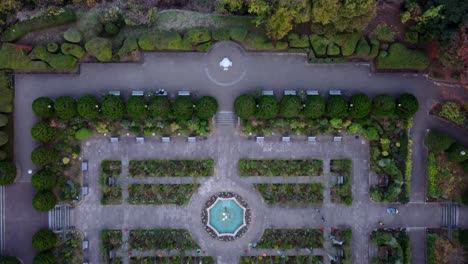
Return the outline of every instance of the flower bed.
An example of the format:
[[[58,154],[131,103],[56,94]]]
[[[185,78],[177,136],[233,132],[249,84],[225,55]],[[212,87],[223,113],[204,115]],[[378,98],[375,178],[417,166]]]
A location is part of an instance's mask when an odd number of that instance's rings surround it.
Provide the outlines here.
[[[128,187],[129,196],[127,200],[129,204],[153,204],[151,205],[170,204],[183,205],[188,203],[193,193],[199,188],[199,184],[130,184]]]
[[[148,250],[193,250],[199,248],[198,244],[193,240],[190,234],[187,230],[179,229],[136,229],[130,230],[129,239],[129,248],[132,249],[145,251]]]
[[[297,184],[271,184],[264,183],[260,184],[254,184],[255,187],[260,193],[264,199],[266,204],[271,205],[275,204],[297,206],[313,204],[321,204],[323,201],[323,185],[319,183]]]
[[[205,256],[201,257],[195,256],[173,256],[163,257],[159,256],[151,257],[142,257],[136,256],[138,257],[134,257],[130,258],[130,264],[142,264],[157,263],[174,264],[178,264],[182,263],[187,264],[214,264],[215,262],[214,258]]]
[[[293,249],[302,249],[309,248],[307,249],[319,248],[323,248],[323,231],[319,229],[266,229],[260,240],[257,245],[257,249],[274,249],[278,248],[286,250]]]
[[[176,176],[180,177],[187,176],[193,177],[200,176],[210,176],[214,175],[214,160],[207,159],[205,160],[134,160],[130,161],[129,166],[129,173],[132,177],[143,176]]]
[[[344,178],[343,184],[340,185],[336,183],[332,186],[330,190],[331,194],[331,201],[334,203],[344,203],[347,205],[351,205],[353,200],[352,195],[352,161],[348,159],[341,159],[339,160],[331,160],[330,165],[330,170],[332,175],[339,176],[343,176]]]
[[[447,236],[447,229],[427,229],[427,251],[426,249],[427,257],[427,264],[451,263],[450,260],[461,260],[457,263],[463,263],[463,260],[466,260],[467,236],[467,229],[458,230],[454,230],[453,237],[459,239],[449,239]]]
[[[83,259],[82,238],[80,233],[76,231],[71,231],[66,233],[65,241],[63,241],[53,249],[54,253],[57,257],[56,260],[58,264],[73,263],[83,263]]]
[[[385,247],[386,250],[388,250],[389,257],[392,261],[392,263],[400,263],[411,264],[411,249],[410,244],[409,237],[404,230],[396,229],[386,229],[384,230],[377,230],[372,232],[371,237],[371,242],[378,247]],[[376,256],[372,256],[371,263],[389,263],[386,261],[382,260]]]
[[[281,159],[240,159],[238,167],[239,175],[246,176],[321,176],[323,172],[323,161],[315,159],[289,159],[285,160]]]
[[[352,232],[351,228],[339,228],[334,230],[333,229],[332,234],[338,242],[339,241],[343,242],[343,244],[341,247],[343,250],[343,256],[341,259],[341,263],[344,264],[351,264],[352,262]]]
[[[121,161],[109,160],[103,160],[101,164],[101,170],[102,172],[99,178],[99,184],[101,187],[101,194],[102,192],[101,201],[101,205],[116,205],[122,203],[122,190],[121,186],[117,184],[110,185],[108,181],[111,176],[115,181],[120,175],[121,171]]]

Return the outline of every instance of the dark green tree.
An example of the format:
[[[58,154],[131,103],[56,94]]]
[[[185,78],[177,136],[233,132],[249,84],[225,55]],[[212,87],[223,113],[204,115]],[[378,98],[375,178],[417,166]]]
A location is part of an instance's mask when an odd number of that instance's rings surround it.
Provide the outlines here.
[[[40,97],[33,101],[32,108],[36,116],[43,118],[51,118],[54,114],[54,102],[52,99],[45,97]]]
[[[445,133],[435,129],[429,132],[426,137],[425,142],[426,147],[431,151],[436,152],[436,153],[444,151],[450,148],[450,147],[455,141],[455,140]]]
[[[355,118],[362,118],[367,117],[371,109],[372,102],[370,98],[366,95],[362,93],[360,93],[352,96],[350,100],[349,115],[350,117]]]
[[[103,116],[106,118],[115,119],[120,119],[124,117],[125,111],[125,104],[122,98],[123,97],[112,95],[105,95],[102,99],[101,107]]]
[[[317,95],[313,95],[311,96],[307,96],[307,98],[305,104],[305,108],[303,109],[303,113],[307,118],[311,118],[314,119],[322,117],[325,113],[325,102],[321,96]]]
[[[31,132],[31,136],[36,140],[40,142],[50,142],[54,140],[55,140],[56,134],[56,129],[52,127],[46,122],[38,122],[32,127]]]
[[[291,95],[286,95],[281,99],[280,106],[280,114],[282,117],[289,118],[298,117],[300,113],[302,106],[299,96]]]
[[[396,107],[395,101],[393,97],[388,95],[378,95],[373,99],[372,106],[372,114],[378,117],[385,117],[393,115],[395,111],[395,105]]]
[[[11,256],[3,256],[1,257],[0,258],[0,264],[19,264],[21,263],[17,257]]]
[[[449,161],[457,163],[460,163],[465,161],[468,160],[468,147],[465,146],[459,143],[454,143],[450,148],[448,152],[448,157]]]
[[[14,163],[5,161],[1,161],[3,162],[0,162],[0,185],[8,185],[14,182],[16,178],[17,170],[17,169]]]
[[[55,187],[56,183],[56,176],[49,170],[40,170],[33,175],[31,179],[32,186],[36,189],[40,191],[48,190],[52,190]]]
[[[57,263],[57,260],[53,253],[49,252],[41,252],[35,256],[33,260],[33,264],[53,264]]]
[[[31,159],[34,164],[38,166],[44,166],[54,162],[57,162],[59,159],[59,152],[54,148],[47,148],[43,146],[38,147],[32,151],[31,155]]]
[[[414,95],[406,93],[401,95],[400,95],[397,100],[396,114],[401,117],[404,118],[409,118],[411,117],[418,111],[419,107],[419,103],[417,99]]]
[[[332,118],[342,118],[346,117],[347,113],[348,106],[346,100],[343,96],[337,95],[333,95],[328,98],[328,99],[326,107],[327,115]]]
[[[74,98],[70,96],[61,96],[55,100],[55,104],[54,106],[56,115],[61,119],[65,121],[69,120],[77,115],[77,104]]]
[[[90,95],[86,95],[79,98],[77,105],[77,109],[80,116],[88,120],[92,120],[97,118],[100,116],[99,109],[99,103],[95,96]]]
[[[58,241],[57,235],[51,230],[49,229],[41,229],[33,235],[32,239],[32,243],[33,249],[39,252],[43,252],[51,249],[55,247]]]
[[[34,209],[41,212],[46,212],[54,208],[57,203],[57,198],[53,192],[49,191],[39,191],[33,198],[32,204]]]
[[[261,118],[268,119],[274,118],[278,115],[279,109],[279,103],[276,97],[268,95],[264,95],[259,98],[257,112],[256,111],[257,116]]]
[[[173,107],[173,112],[176,118],[182,120],[187,120],[191,118],[192,118],[194,111],[192,98],[189,96],[178,96],[175,100]]]
[[[246,119],[255,115],[256,108],[256,104],[255,99],[252,95],[248,94],[244,94],[238,97],[237,97],[234,103],[234,108],[235,112],[240,118],[245,120]]]
[[[134,119],[141,119],[146,117],[148,112],[146,102],[143,96],[131,96],[127,102],[127,112],[128,116]]]
[[[202,96],[196,103],[196,112],[197,116],[201,119],[205,119],[205,120],[209,119],[215,115],[218,109],[218,104],[217,100],[213,97],[209,96]]]
[[[169,100],[168,97],[164,96],[156,96],[151,99],[149,106],[149,111],[151,115],[153,118],[166,119],[170,116],[171,112],[171,105]]]

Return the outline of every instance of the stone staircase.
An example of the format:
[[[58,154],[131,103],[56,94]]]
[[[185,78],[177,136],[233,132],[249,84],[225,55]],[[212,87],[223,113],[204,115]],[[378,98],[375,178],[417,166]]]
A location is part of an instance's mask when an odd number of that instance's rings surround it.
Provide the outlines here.
[[[55,232],[65,234],[66,231],[72,229],[71,223],[72,215],[72,208],[65,204],[59,204],[61,205],[56,205],[54,209],[48,212],[48,216],[49,228]],[[64,235],[63,238],[65,237]]]
[[[238,123],[238,119],[237,115],[233,112],[219,111],[221,112],[217,112],[215,119],[216,125],[237,125]]]
[[[442,227],[444,227],[448,228],[448,235],[451,240],[452,237],[452,231],[458,226],[459,220],[459,205],[452,203],[446,203],[442,205]]]

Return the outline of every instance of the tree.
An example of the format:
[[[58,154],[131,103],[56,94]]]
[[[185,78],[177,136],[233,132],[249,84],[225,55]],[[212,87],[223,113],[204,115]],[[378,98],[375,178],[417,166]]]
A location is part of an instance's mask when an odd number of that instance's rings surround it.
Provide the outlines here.
[[[413,116],[418,110],[419,108],[419,104],[417,99],[414,95],[406,93],[401,95],[400,95],[397,100],[396,114],[404,118],[409,118]]]
[[[454,143],[450,148],[448,152],[448,157],[449,161],[459,163],[464,162],[464,161],[468,160],[468,148],[465,146],[459,143]]]
[[[436,153],[444,151],[450,148],[450,147],[455,141],[455,140],[445,133],[434,129],[429,132],[426,137],[425,142],[426,147],[431,151],[436,152]]]
[[[303,114],[308,118],[312,118],[314,119],[322,117],[325,113],[325,102],[321,96],[317,95],[312,95],[314,96],[307,96],[306,102],[305,103],[305,107],[303,110]]]
[[[393,97],[388,95],[378,95],[373,99],[372,106],[372,114],[378,117],[385,117],[393,115],[395,111],[395,105],[396,107],[395,101]]]
[[[146,117],[147,115],[147,107],[145,100],[143,96],[131,96],[127,102],[127,112],[128,116],[134,119],[141,119]]]
[[[52,171],[44,169],[46,170],[41,170],[37,172],[32,176],[31,180],[32,186],[36,189],[40,191],[51,190],[55,187],[56,183],[56,177]]]
[[[257,116],[261,118],[268,119],[275,118],[278,114],[279,108],[279,104],[277,98],[274,96],[264,95],[263,94],[258,101],[258,105],[257,112],[256,111]]]
[[[79,98],[77,105],[77,110],[80,116],[88,120],[92,120],[98,118],[100,114],[99,113],[99,103],[95,96],[90,95],[86,95]]]
[[[39,252],[41,252],[49,250],[55,247],[58,242],[58,240],[57,236],[52,230],[45,228],[44,228],[35,233],[32,238],[32,243],[33,249]]]
[[[38,166],[44,166],[54,162],[57,162],[59,159],[59,152],[54,148],[47,148],[43,146],[40,146],[33,150],[31,154],[31,159],[34,164]]]
[[[343,96],[337,95],[333,95],[328,98],[328,99],[326,107],[327,115],[332,118],[342,118],[346,117],[347,113],[347,104],[346,100]]]
[[[0,146],[2,146],[6,144],[8,142],[9,138],[7,133],[2,131],[0,131]]]
[[[104,117],[112,119],[122,119],[125,113],[125,104],[122,98],[123,97],[112,95],[105,95],[102,99],[102,112]]]
[[[148,109],[152,117],[161,119],[165,119],[169,117],[171,111],[171,107],[169,99],[165,96],[156,96],[151,99]]]
[[[61,119],[65,121],[69,120],[77,115],[77,104],[74,98],[69,96],[61,96],[55,100],[55,104],[54,106],[56,115]]]
[[[33,260],[33,264],[53,264],[57,263],[57,260],[53,253],[49,252],[41,252],[35,256]]]
[[[366,95],[362,93],[360,93],[352,96],[350,100],[349,116],[353,118],[362,118],[366,117],[369,113],[371,109],[372,102],[370,98]]]
[[[57,203],[57,199],[54,193],[50,191],[40,191],[33,197],[32,204],[34,209],[41,212],[46,212],[54,208]]]
[[[256,104],[255,99],[252,95],[248,94],[244,94],[238,97],[237,97],[234,103],[234,109],[236,113],[240,118],[245,120],[246,119],[255,115],[256,108]]]
[[[213,97],[209,96],[204,96],[199,99],[196,104],[196,112],[197,116],[201,119],[208,119],[214,116],[216,113],[218,109],[218,104],[217,100]]]
[[[280,114],[282,117],[289,118],[297,117],[299,114],[301,110],[302,106],[301,101],[299,97],[294,95],[286,95],[281,99],[280,106]]]
[[[173,107],[173,110],[174,114],[178,119],[183,120],[187,120],[193,117],[193,102],[191,97],[189,96],[178,96],[175,100]]]
[[[265,24],[266,32],[267,36],[273,39],[277,40],[282,38],[287,35],[288,32],[291,31],[293,26],[292,23],[293,18],[286,8],[280,7],[266,19]]]
[[[3,127],[7,125],[8,123],[8,116],[3,114],[0,114],[0,127]]]
[[[54,103],[52,99],[45,97],[40,97],[33,101],[32,107],[33,111],[38,117],[45,118],[49,118],[53,116],[54,114]]]
[[[40,142],[50,142],[54,140],[55,140],[56,134],[56,129],[51,127],[50,126],[47,122],[37,122],[31,129],[31,136],[36,140]]]
[[[0,162],[0,185],[8,185],[14,182],[16,178],[17,173],[17,169],[14,163],[10,162],[9,162],[4,161]]]
[[[0,264],[19,264],[21,263],[19,259],[17,257],[11,256],[4,256],[0,257]]]

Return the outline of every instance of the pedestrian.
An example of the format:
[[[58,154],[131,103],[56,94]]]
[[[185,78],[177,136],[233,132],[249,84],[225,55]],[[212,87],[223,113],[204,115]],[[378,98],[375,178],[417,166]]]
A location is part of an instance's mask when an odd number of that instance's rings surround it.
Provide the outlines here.
[[[320,210],[317,208],[314,210],[319,213],[320,213]]]
[[[325,221],[325,219],[322,215],[321,218],[324,223]]]
[[[256,248],[257,247],[257,243],[255,241],[253,244],[253,248]]]

